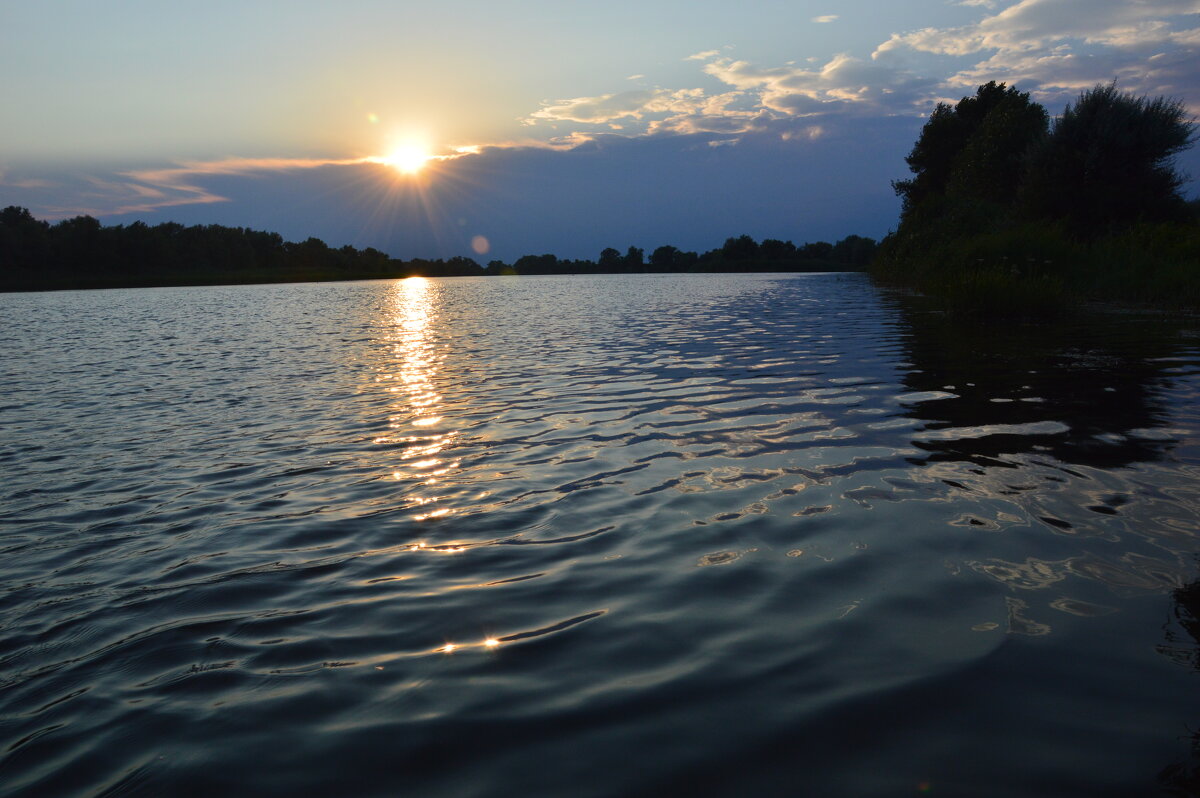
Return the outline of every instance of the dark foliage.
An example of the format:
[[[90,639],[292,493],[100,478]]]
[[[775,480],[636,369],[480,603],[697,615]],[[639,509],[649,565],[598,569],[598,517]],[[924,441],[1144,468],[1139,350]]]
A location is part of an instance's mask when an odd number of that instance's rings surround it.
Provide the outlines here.
[[[53,224],[37,220],[25,208],[11,207],[0,210],[0,291],[164,285],[226,284],[387,278],[411,276],[468,276],[723,271],[837,271],[865,269],[875,253],[876,241],[853,235],[835,244],[820,242],[799,246],[770,238],[760,244],[747,235],[728,239],[722,247],[701,255],[665,245],[654,250],[647,261],[644,250],[630,245],[624,254],[612,247],[601,251],[598,261],[561,259],[552,254],[525,255],[510,264],[494,259],[485,268],[470,258],[396,260],[372,248],[359,250],[347,245],[335,250],[314,237],[298,243],[286,242],[278,234],[213,225],[186,227],[171,222],[149,227],[143,223],[105,227],[92,217],[82,216]]]
[[[946,196],[969,197],[1009,203],[1016,197],[1023,161],[1028,151],[1047,131],[1046,110],[1030,100],[1029,95],[993,81],[979,87],[975,96],[964,98],[952,107],[944,103],[938,104],[906,160],[914,178],[892,184],[903,203],[902,219],[908,219]]]
[[[370,247],[362,250],[349,246],[334,249],[314,237],[298,243],[285,242],[279,234],[213,225],[186,227],[172,222],[149,226],[141,222],[106,227],[90,216],[80,216],[52,225],[34,218],[25,208],[9,207],[0,211],[0,290],[32,290],[129,286],[312,281],[379,278],[419,274],[431,276],[483,274],[482,268],[471,259],[397,261]]]
[[[656,247],[647,258],[643,249],[630,245],[623,255],[619,249],[610,247],[602,250],[596,261],[560,259],[551,254],[521,256],[511,264],[498,260],[490,261],[485,273],[489,275],[604,274],[712,272],[799,272],[865,270],[875,256],[878,245],[873,239],[852,235],[836,243],[814,242],[798,247],[790,241],[768,239],[759,243],[747,234],[727,239],[721,247],[701,254],[681,250],[671,245]]]
[[[730,261],[743,261],[756,259],[759,255],[759,245],[754,239],[747,235],[743,235],[736,238],[728,238],[720,250],[723,259]]]
[[[1064,221],[1072,232],[1087,238],[1138,222],[1184,221],[1189,212],[1179,191],[1185,179],[1175,170],[1172,158],[1192,144],[1195,134],[1182,102],[1161,97],[1153,99],[1118,92],[1113,84],[1084,92],[1075,104],[1069,104],[1049,135],[1033,151],[1022,193],[1025,214],[1029,216]]]
[[[907,159],[913,178],[892,183],[903,204],[899,227],[882,242],[872,270],[879,278],[937,292],[957,306],[974,311],[1017,314],[1056,312],[1072,296],[1114,297],[1189,304],[1200,301],[1200,232],[1195,205],[1185,202],[1179,192],[1183,182],[1172,159],[1194,141],[1192,124],[1179,101],[1122,94],[1112,84],[1087,90],[1050,126],[1044,109],[1016,90],[991,81],[954,106],[938,104]]]

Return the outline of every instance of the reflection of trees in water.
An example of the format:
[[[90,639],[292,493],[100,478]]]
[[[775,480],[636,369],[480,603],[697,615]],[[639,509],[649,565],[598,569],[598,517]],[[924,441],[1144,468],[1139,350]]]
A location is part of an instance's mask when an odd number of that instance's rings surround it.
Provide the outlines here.
[[[1162,652],[1200,671],[1200,581],[1178,587],[1196,576],[1194,554],[1200,548],[1195,521],[1198,508],[1191,467],[1196,417],[1188,403],[1194,396],[1195,340],[1181,335],[1196,324],[1147,314],[1099,313],[1037,324],[983,323],[936,313],[918,297],[889,296],[900,321],[904,415],[916,423],[911,445],[921,450],[917,472],[964,490],[961,523],[999,530],[1010,524],[1023,534],[992,537],[976,544],[982,555],[966,564],[1015,592],[1007,596],[1010,634],[1046,634],[1055,624],[1053,610],[1092,618],[1128,609],[1121,596],[1174,592],[1177,620]],[[1167,748],[1144,776],[1179,752],[1184,755],[1157,775],[1165,794],[1200,798],[1200,724],[1181,752]],[[1080,671],[1080,683],[1102,684],[1107,676]]]
[[[917,297],[897,297],[893,300],[906,323],[903,335],[910,369],[903,379],[908,391],[950,393],[949,397],[909,403],[908,415],[924,422],[926,434],[913,443],[929,453],[928,460],[971,460],[992,466],[1006,454],[1041,453],[1063,462],[1110,468],[1159,459],[1168,443],[1139,436],[1137,432],[1161,426],[1167,412],[1158,393],[1170,377],[1164,372],[1169,364],[1157,360],[1177,353],[1178,339],[1167,320],[1150,320],[1113,313],[1078,321],[1032,324],[981,324],[976,320],[964,320],[926,309]]]
[[[1168,626],[1166,633],[1166,644],[1159,646],[1159,651],[1176,662],[1200,670],[1200,581],[1194,581],[1174,591],[1174,624]],[[1160,772],[1158,779],[1164,790],[1164,794],[1189,798],[1200,798],[1200,731],[1194,731],[1191,736],[1191,755],[1183,760],[1172,763]]]

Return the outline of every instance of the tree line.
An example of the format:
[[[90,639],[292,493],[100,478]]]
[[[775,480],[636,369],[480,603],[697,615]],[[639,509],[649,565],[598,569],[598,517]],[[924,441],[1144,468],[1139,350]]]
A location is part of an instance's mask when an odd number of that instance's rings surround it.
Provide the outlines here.
[[[852,235],[834,244],[819,242],[800,245],[768,238],[760,243],[746,235],[728,239],[722,247],[700,254],[662,245],[646,257],[643,250],[632,246],[623,253],[608,247],[595,261],[560,259],[551,254],[522,256],[510,264],[495,259],[485,267],[469,257],[399,260],[373,248],[331,247],[315,237],[298,243],[285,241],[279,234],[217,225],[186,226],[171,222],[151,226],[139,221],[126,225],[105,226],[91,216],[80,216],[51,224],[33,217],[26,208],[11,206],[0,211],[0,290],[18,290],[376,279],[419,275],[432,277],[530,274],[738,271],[815,271],[864,269],[876,253],[876,241]]]
[[[851,235],[835,243],[820,241],[796,245],[790,241],[767,239],[759,242],[748,235],[727,238],[721,247],[702,253],[681,250],[671,245],[659,246],[647,256],[644,249],[630,245],[624,253],[615,248],[604,248],[596,261],[560,259],[551,254],[522,256],[509,264],[494,259],[487,266],[488,274],[645,273],[732,272],[751,272],[774,271],[795,272],[863,270],[873,261],[878,242],[866,237]]]
[[[91,216],[79,216],[53,224],[34,218],[26,208],[11,206],[0,211],[0,290],[41,290],[45,289],[315,281],[386,278],[408,271],[449,275],[481,273],[481,267],[471,259],[397,261],[373,248],[331,247],[316,237],[290,243],[276,233],[216,225],[185,226],[171,221],[151,226],[139,221],[126,225],[104,226]]]

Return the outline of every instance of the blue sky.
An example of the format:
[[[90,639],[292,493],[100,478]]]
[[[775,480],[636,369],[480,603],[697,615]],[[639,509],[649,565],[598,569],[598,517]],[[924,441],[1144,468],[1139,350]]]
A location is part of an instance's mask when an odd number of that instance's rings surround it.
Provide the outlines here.
[[[603,246],[710,248],[739,233],[803,241],[887,233],[899,210],[888,181],[905,176],[904,157],[935,101],[957,99],[991,78],[1017,84],[1056,113],[1083,89],[1115,79],[1122,90],[1176,96],[1200,111],[1200,0],[948,0],[730,3],[726,2],[346,2],[60,2],[0,3],[0,67],[10,78],[0,88],[0,205],[19,204],[50,220],[88,212],[108,223],[175,221],[240,225],[382,249],[399,258],[471,255],[482,261],[541,252],[593,258]],[[405,149],[431,157],[416,174],[398,170]],[[1200,158],[1192,151],[1180,164],[1200,175]]]

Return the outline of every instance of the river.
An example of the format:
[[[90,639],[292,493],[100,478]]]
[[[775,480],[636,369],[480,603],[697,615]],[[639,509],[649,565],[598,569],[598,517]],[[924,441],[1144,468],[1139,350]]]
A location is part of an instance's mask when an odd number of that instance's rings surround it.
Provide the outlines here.
[[[1105,309],[1037,325],[955,319],[855,274],[512,277],[4,294],[0,305],[0,783],[14,796],[972,795],[976,796],[1199,794],[1200,615],[1200,320]]]

